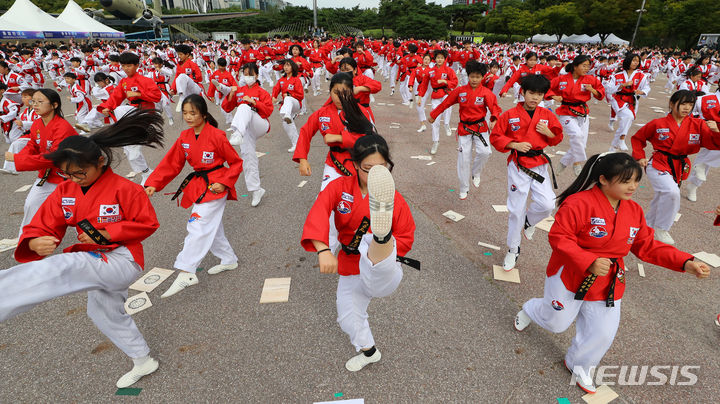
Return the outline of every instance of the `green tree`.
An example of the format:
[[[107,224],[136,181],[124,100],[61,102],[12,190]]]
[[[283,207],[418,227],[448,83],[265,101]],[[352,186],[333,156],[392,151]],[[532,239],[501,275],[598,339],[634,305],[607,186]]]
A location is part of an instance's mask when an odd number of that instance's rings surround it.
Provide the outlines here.
[[[556,35],[558,44],[562,38],[563,34],[573,34],[582,30],[584,26],[583,21],[576,9],[574,3],[564,3],[555,5],[539,10],[536,14],[536,20],[538,29],[544,33]]]
[[[415,13],[411,13],[397,19],[394,29],[398,36],[407,38],[411,37],[423,39],[430,39],[445,38],[448,33],[446,25],[441,21],[434,17],[428,15]]]
[[[672,0],[666,2],[669,30],[669,34],[677,39],[686,49],[695,45],[699,39],[699,35],[703,32],[720,32],[720,1],[716,0]]]
[[[454,29],[460,28],[461,32],[461,35],[464,35],[470,23],[478,17],[482,15],[482,13],[488,10],[487,5],[482,3],[475,3],[471,5],[451,5],[445,8],[446,13],[452,18]]]
[[[622,36],[631,35],[634,26],[636,15],[634,12],[635,6],[634,1],[620,0],[596,0],[576,3],[578,11],[586,23],[586,33],[591,34],[597,33],[600,37],[602,43],[604,43],[608,36],[613,33]]]

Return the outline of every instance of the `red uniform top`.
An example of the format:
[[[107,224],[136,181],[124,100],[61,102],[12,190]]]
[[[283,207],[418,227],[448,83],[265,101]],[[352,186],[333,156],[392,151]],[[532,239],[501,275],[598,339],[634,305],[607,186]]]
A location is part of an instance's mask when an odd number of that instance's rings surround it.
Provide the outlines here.
[[[689,175],[691,164],[687,156],[698,152],[701,146],[708,149],[720,149],[720,132],[713,132],[704,120],[688,116],[684,118],[679,127],[672,115],[668,114],[667,116],[650,121],[636,132],[631,138],[632,150],[632,155],[637,161],[646,157],[644,149],[648,141],[652,144],[654,151],[651,157],[652,166],[658,171],[674,173],[674,178],[676,182],[687,179]],[[676,157],[669,157],[666,153]]]
[[[275,55],[275,50],[272,48],[266,45],[259,48],[258,51],[262,54],[259,56],[261,59],[261,64],[265,64],[271,61]]]
[[[589,112],[589,108],[587,108],[587,103],[593,95],[590,91],[585,89],[583,85],[591,85],[598,93],[595,99],[602,100],[605,96],[605,89],[601,82],[597,77],[590,75],[585,75],[574,81],[573,74],[566,74],[554,78],[551,82],[550,90],[546,95],[545,99],[550,99],[551,96],[562,96],[562,105],[555,110],[556,115],[574,115],[570,110],[570,106],[565,103],[581,103],[585,104],[585,110]]]
[[[268,119],[274,109],[270,94],[257,83],[254,83],[252,87],[244,86],[240,87],[233,98],[226,97],[221,106],[224,111],[229,113],[240,104],[248,104],[252,108],[264,119]],[[257,103],[254,105],[242,99],[246,96],[250,97]],[[268,132],[270,131],[270,127],[268,127]]]
[[[226,195],[228,200],[237,200],[235,184],[242,170],[242,160],[230,144],[224,131],[218,129],[206,123],[201,132],[197,138],[192,128],[182,131],[179,137],[149,177],[145,183],[146,187],[153,186],[159,192],[183,170],[186,160],[196,172],[211,169],[222,165],[220,169],[207,173],[209,185],[202,177],[195,176],[184,189],[181,204],[182,208],[187,208],[194,204],[203,193],[206,193],[200,203],[219,199]],[[226,186],[226,191],[216,194],[211,192],[206,188],[213,183],[220,183]],[[223,166],[226,161],[230,167]]]
[[[105,245],[78,243],[64,249],[63,252],[96,251],[100,253],[124,246],[130,251],[135,262],[144,268],[144,256],[141,242],[155,232],[159,226],[154,208],[141,186],[116,174],[108,167],[84,194],[79,185],[72,181],[63,181],[43,203],[29,224],[24,227],[15,254],[15,259],[21,263],[43,259],[28,247],[31,239],[43,236],[53,236],[62,241],[68,226],[75,227],[78,235],[84,232],[76,223],[86,219],[98,230],[106,230],[109,234],[111,244]]]
[[[363,74],[356,74],[353,79],[353,83],[354,87],[364,86],[369,88],[370,92],[362,91],[356,94],[355,93],[355,97],[361,105],[365,107],[369,107],[370,98],[370,94],[378,93],[382,89],[382,85],[380,81],[372,79],[367,76]]]
[[[264,60],[264,55],[260,51],[250,48],[250,49],[242,51],[241,58],[240,66],[244,65],[248,63],[256,63],[259,59],[263,58]]]
[[[404,56],[401,60],[399,67],[400,73],[398,80],[402,81],[415,70],[418,66],[422,65],[422,57],[415,54],[409,54]]]
[[[357,62],[357,65],[360,72],[362,72],[375,66],[375,62],[373,57],[371,53],[367,50],[362,53],[354,52],[353,56]]]
[[[432,88],[431,99],[439,99],[450,93],[458,84],[458,79],[453,69],[452,69],[445,64],[442,66],[435,66],[428,71],[428,80],[423,80],[423,81],[418,88],[418,93],[421,97],[425,96],[428,87]],[[446,80],[447,83],[438,84],[438,80]]]
[[[488,126],[485,118],[489,110],[491,117],[491,121],[496,121],[502,112],[501,108],[498,106],[496,96],[488,89],[481,85],[474,89],[468,84],[453,90],[443,102],[430,112],[431,119],[434,119],[449,107],[456,103],[460,104],[459,112],[460,118],[460,122],[458,125],[457,136],[463,136],[471,134],[464,128],[468,128],[479,133],[488,132]],[[470,123],[481,120],[479,123]]]
[[[530,74],[534,74],[538,75],[541,74],[545,76],[548,80],[552,80],[557,73],[554,69],[550,67],[545,65],[537,64],[531,69],[526,64],[522,64],[514,73],[511,77],[505,84],[501,90],[499,94],[505,94],[513,84],[526,76]]]
[[[682,271],[686,261],[693,259],[691,255],[654,239],[654,230],[647,225],[641,206],[632,200],[621,200],[616,212],[601,189],[596,186],[588,190],[579,192],[570,196],[562,203],[557,212],[548,237],[553,252],[547,267],[547,276],[553,276],[563,267],[561,278],[568,291],[576,292],[586,277],[591,274],[588,269],[597,258],[617,259],[617,266],[613,265],[606,276],[598,276],[585,296],[584,300],[602,301],[607,298],[611,281],[617,278],[614,291],[614,299],[618,300],[622,298],[625,287],[625,273],[623,259],[630,251],[645,262],[666,267],[676,271]]]
[[[635,97],[633,94],[638,90],[646,92],[650,89],[645,76],[640,70],[635,70],[629,77],[626,71],[624,71],[617,73],[612,76],[612,81],[610,85],[611,89],[609,90],[620,108],[627,104],[634,115],[635,113]],[[623,87],[621,86],[628,82],[634,83],[628,87]]]
[[[513,149],[506,148],[510,142],[529,142],[532,146],[532,150],[541,150],[548,146],[554,146],[560,143],[563,137],[562,126],[554,113],[546,108],[537,107],[531,117],[524,108],[523,103],[519,103],[514,107],[504,112],[499,118],[490,135],[490,142],[501,153],[511,152],[508,157],[507,162],[513,161],[518,164],[517,158],[524,167],[531,168],[546,164],[547,160],[542,156],[517,156]],[[536,127],[542,120],[555,135],[552,139],[536,131]]]
[[[418,82],[418,85],[427,78],[427,74],[432,69],[428,66],[420,66],[414,70],[410,76],[408,84],[409,88],[410,87],[414,86],[416,81]]]
[[[231,72],[227,70],[224,71],[216,70],[210,76],[208,81],[210,81],[208,88],[207,96],[210,98],[214,97],[217,90],[211,80],[217,80],[219,83],[229,87],[237,86],[237,83],[233,76]]]
[[[99,105],[96,109],[101,112],[106,108],[112,111],[120,105],[126,98],[130,104],[142,109],[155,109],[155,103],[160,101],[162,97],[162,93],[153,79],[141,75],[136,73],[135,75],[121,79],[117,86],[112,92],[109,99]],[[125,94],[129,91],[139,92],[141,96],[129,98]]]
[[[298,76],[283,76],[278,80],[273,88],[272,97],[275,98],[281,93],[285,96],[289,95],[294,98],[300,102],[304,99],[304,92],[302,83]]]
[[[334,219],[338,234],[338,241],[343,244],[349,244],[364,217],[370,218],[368,202],[368,196],[363,197],[356,176],[341,177],[330,183],[318,196],[309,213],[304,225],[301,244],[306,251],[316,251],[311,240],[317,240],[328,244],[329,224],[329,219],[331,212],[335,211]],[[414,241],[415,224],[410,209],[402,196],[396,190],[394,200],[392,232],[396,242],[397,256],[403,256],[409,252]],[[341,250],[338,255],[338,274],[342,276],[356,275],[360,273],[359,268],[360,255],[349,255]]]
[[[464,49],[456,51],[454,55],[454,61],[459,62],[464,69],[468,60],[474,59],[477,60],[480,56],[480,52],[476,49],[472,48],[469,50]]]
[[[5,97],[0,98],[0,124],[2,128],[2,132],[6,134],[8,133],[12,127],[14,121],[17,117],[20,105],[16,103]]]
[[[313,49],[304,53],[309,56],[308,57],[309,60],[312,65],[313,68],[318,68],[322,66],[323,62],[326,58],[323,51],[322,50],[318,48],[319,49]]]
[[[54,166],[52,162],[43,157],[44,154],[54,151],[62,140],[70,136],[78,135],[75,129],[64,119],[58,115],[55,115],[46,126],[42,119],[37,119],[32,125],[30,129],[30,140],[24,148],[18,153],[14,155],[14,160],[17,171],[29,171],[38,170],[38,178],[43,178],[47,170],[51,171],[46,181],[54,184],[58,184],[66,179],[57,174],[59,170]]]
[[[307,77],[312,77],[314,73],[312,67],[309,61],[303,57],[299,56],[296,56],[291,59],[297,64],[299,75]]]
[[[720,99],[718,96],[720,93],[718,92],[712,94],[708,94],[703,96],[699,98],[696,104],[695,110],[699,112],[702,119],[708,120],[712,120],[716,122],[720,123]]]
[[[179,63],[176,67],[175,78],[171,86],[171,91],[177,91],[176,85],[177,77],[183,73],[187,75],[201,87],[202,87],[202,81],[203,77],[202,72],[198,66],[189,58],[182,63]]]
[[[8,94],[18,94],[22,92],[22,89],[20,89],[20,85],[23,81],[22,77],[15,72],[11,71],[6,75],[0,75],[0,81],[7,85],[7,89],[5,93]]]
[[[364,135],[348,132],[343,122],[344,118],[344,113],[336,108],[333,102],[329,100],[325,105],[309,116],[307,121],[300,130],[298,139],[296,145],[296,149],[292,157],[293,161],[297,162],[301,159],[306,159],[309,152],[311,139],[318,130],[323,137],[328,134],[341,134],[344,141],[327,144],[331,148],[339,148],[344,150],[329,150],[326,159],[326,164],[342,174],[342,173],[334,164],[331,155],[335,157],[347,170],[354,174],[356,171],[350,159],[350,154],[348,150],[353,147],[357,139]],[[372,121],[372,115],[368,108],[360,106],[365,116]]]
[[[483,77],[482,81],[482,85],[491,91],[493,90],[496,82],[499,78],[499,76],[490,72],[489,72]]]

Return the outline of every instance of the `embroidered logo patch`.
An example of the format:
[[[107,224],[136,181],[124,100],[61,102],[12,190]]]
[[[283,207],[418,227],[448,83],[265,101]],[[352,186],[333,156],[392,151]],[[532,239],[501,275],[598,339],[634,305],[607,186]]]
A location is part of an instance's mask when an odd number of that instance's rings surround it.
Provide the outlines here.
[[[552,300],[551,304],[554,310],[555,309],[556,311],[560,311],[564,309],[564,305],[560,302],[557,300]]]
[[[699,144],[700,142],[700,134],[698,133],[691,133],[689,136],[689,144]]]
[[[605,237],[608,234],[605,228],[601,226],[593,226],[590,231],[589,235],[596,238],[601,238]]]
[[[354,202],[354,198],[353,195],[349,194],[350,193],[343,192],[341,198],[343,200],[352,203]]]
[[[337,211],[341,214],[347,214],[351,212],[351,210],[350,206],[346,201],[342,200],[338,203],[337,207]]]
[[[201,217],[198,213],[192,213],[188,221],[190,223],[191,223],[202,218]]]
[[[658,134],[658,140],[660,141],[664,141],[668,139],[669,139],[669,135],[665,134]]]
[[[191,146],[187,143],[181,143],[182,148],[185,149],[189,149],[190,147]]]
[[[514,192],[517,191],[517,186],[515,184],[511,184],[510,190],[512,191],[510,192]]]
[[[591,225],[606,225],[606,222],[604,218],[591,217]]]
[[[203,151],[202,154],[202,163],[207,164],[212,164],[214,161],[214,152],[209,152]]]
[[[99,214],[100,217],[114,216],[119,215],[119,204],[114,204],[112,205],[100,205]]]
[[[330,122],[332,118],[324,116],[320,116],[319,118],[319,122]]]
[[[476,97],[475,100],[475,105],[484,105],[484,97]]]
[[[61,205],[64,206],[71,206],[75,205],[75,203],[76,199],[74,198],[67,197],[63,197],[61,201]]]
[[[512,123],[516,123],[520,122],[520,118],[512,118],[507,121],[512,124]]]
[[[66,221],[67,220],[72,219],[73,215],[72,209],[66,206],[62,206],[63,215]]]

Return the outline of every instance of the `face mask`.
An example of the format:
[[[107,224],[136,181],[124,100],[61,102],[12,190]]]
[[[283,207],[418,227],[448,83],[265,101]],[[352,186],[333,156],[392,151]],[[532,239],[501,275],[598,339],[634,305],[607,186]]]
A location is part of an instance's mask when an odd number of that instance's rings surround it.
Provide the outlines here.
[[[248,86],[252,86],[256,81],[256,77],[254,76],[243,76],[243,79]]]

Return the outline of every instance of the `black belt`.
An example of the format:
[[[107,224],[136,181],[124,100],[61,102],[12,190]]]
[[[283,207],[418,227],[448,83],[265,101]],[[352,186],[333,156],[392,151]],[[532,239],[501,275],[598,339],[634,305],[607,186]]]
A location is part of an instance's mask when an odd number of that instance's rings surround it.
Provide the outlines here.
[[[465,121],[461,120],[460,122],[463,126],[464,130],[471,134],[470,135],[478,137],[485,147],[488,147],[487,141],[484,138],[481,133],[478,132],[470,129],[465,125],[474,125],[479,124],[485,121],[485,117],[481,119],[473,121]]]
[[[434,88],[433,86],[432,91],[435,92],[442,90],[447,94],[447,87],[442,87]]]
[[[358,104],[360,105],[367,108],[371,106],[370,105],[369,103],[362,103]]]
[[[561,101],[561,105],[563,106],[574,107],[582,107],[582,111],[576,110],[572,108],[568,108],[571,113],[576,116],[582,117],[586,117],[588,114],[589,110],[586,103],[584,102],[575,102]]]
[[[515,150],[514,152],[516,155],[516,160],[518,168],[529,176],[534,180],[538,181],[539,183],[543,183],[545,179],[543,176],[535,172],[524,166],[520,162],[520,157],[532,157],[543,156],[549,164],[551,172],[553,183],[554,189],[558,189],[558,188],[554,171],[550,158],[544,151],[543,149],[539,149],[535,150],[531,150],[527,152],[522,152]]]
[[[51,169],[46,169],[45,172],[36,186],[40,187],[44,185],[49,177],[51,173]]]
[[[606,307],[614,307],[614,292],[615,286],[620,268],[616,258],[611,259],[613,265],[612,265],[611,269],[615,268],[615,273],[612,278],[609,288],[608,293],[606,300]],[[593,284],[597,278],[597,275],[593,274],[589,274],[583,281],[580,287],[577,291],[574,298],[576,300],[583,300],[589,289]]]
[[[194,203],[200,203],[206,194],[210,184],[209,182],[208,173],[212,172],[224,167],[224,165],[220,165],[207,170],[195,171],[191,172],[183,181],[171,199],[172,200],[177,199],[182,192],[185,187],[189,184],[191,180],[197,177],[203,178],[206,184],[205,188],[203,192],[200,196]]]
[[[112,243],[104,237],[87,219],[84,219],[76,224],[80,227],[83,231],[86,234],[95,242],[100,245],[108,245]]]
[[[333,153],[338,153],[347,152],[347,149],[337,146],[331,146],[329,154],[332,162],[339,171],[345,176],[352,176],[352,173],[335,157]]]
[[[631,104],[633,105],[633,108],[636,104],[637,100],[636,94],[633,92],[617,92],[616,95],[625,96],[629,96],[633,97]]]
[[[346,245],[341,243],[341,247],[344,252],[349,255],[358,255],[359,251],[358,247],[364,235],[366,234],[370,227],[370,219],[364,216],[350,243]],[[396,256],[396,261],[409,266],[418,270],[421,270],[421,262],[410,258],[400,256]]]
[[[686,155],[678,155],[672,154],[662,150],[655,150],[655,152],[658,152],[664,155],[668,158],[668,162],[670,166],[672,176],[676,183],[680,186],[682,182],[682,175],[684,172],[686,164],[687,166],[686,160],[688,156]],[[679,161],[681,166],[681,171],[679,175],[677,174],[675,169],[674,160]]]

